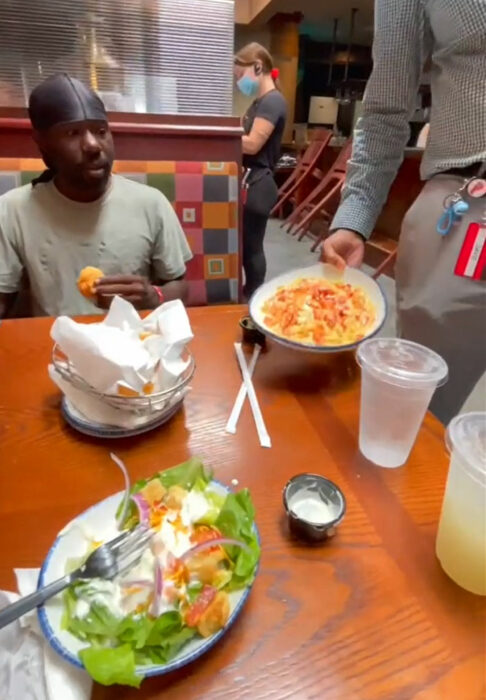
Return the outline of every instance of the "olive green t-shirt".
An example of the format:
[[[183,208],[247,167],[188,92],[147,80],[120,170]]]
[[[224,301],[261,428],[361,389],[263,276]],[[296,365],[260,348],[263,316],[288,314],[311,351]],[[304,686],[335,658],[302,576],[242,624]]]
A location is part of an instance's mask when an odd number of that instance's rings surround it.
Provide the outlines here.
[[[100,313],[100,309],[78,292],[77,279],[81,270],[88,265],[99,268],[107,275],[133,274],[145,276],[155,282],[166,282],[181,276],[185,271],[185,264],[192,256],[186,239],[176,214],[166,197],[158,190],[113,174],[108,190],[102,198],[90,203],[75,202],[63,196],[52,182],[24,186],[12,190],[0,197],[0,293],[13,293],[19,290],[23,272],[29,276],[34,315],[70,315]]]

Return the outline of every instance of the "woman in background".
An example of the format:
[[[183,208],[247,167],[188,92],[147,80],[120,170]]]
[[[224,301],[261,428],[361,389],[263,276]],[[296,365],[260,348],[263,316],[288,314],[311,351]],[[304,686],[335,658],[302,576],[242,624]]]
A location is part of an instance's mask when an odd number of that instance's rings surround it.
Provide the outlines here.
[[[245,197],[243,215],[243,265],[245,273],[244,295],[248,298],[265,281],[266,265],[263,243],[269,215],[278,198],[278,188],[272,175],[280,155],[281,140],[285,125],[287,110],[286,101],[277,87],[278,71],[274,69],[272,57],[264,47],[257,43],[251,43],[240,50],[236,55],[234,61],[234,72],[239,90],[246,96],[255,98],[248,110],[243,118],[243,126],[245,134],[242,138],[244,174],[244,187]]]

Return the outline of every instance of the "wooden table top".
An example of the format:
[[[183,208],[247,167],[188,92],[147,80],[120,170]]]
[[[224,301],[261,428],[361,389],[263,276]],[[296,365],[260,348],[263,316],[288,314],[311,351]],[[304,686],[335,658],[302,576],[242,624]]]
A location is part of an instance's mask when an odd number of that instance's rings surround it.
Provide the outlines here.
[[[398,470],[379,469],[366,462],[358,453],[359,375],[352,353],[321,357],[292,352],[274,345],[259,359],[254,381],[273,445],[270,450],[260,448],[248,405],[244,409],[236,437],[223,432],[241,381],[232,344],[240,336],[237,322],[244,310],[236,306],[191,309],[197,371],[183,411],[164,428],[142,437],[111,442],[85,438],[66,427],[59,413],[59,394],[46,375],[51,347],[49,319],[6,321],[0,327],[0,588],[14,588],[13,567],[39,567],[58,531],[83,509],[121,489],[121,478],[107,454],[112,449],[124,459],[134,480],[199,454],[214,467],[217,478],[229,484],[235,477],[253,493],[262,541],[261,569],[243,613],[218,645],[200,660],[174,674],[145,681],[141,690],[94,687],[93,699],[236,700],[245,699],[442,700],[479,700],[484,697],[485,601],[458,588],[442,571],[433,552],[448,462],[440,424],[428,415],[408,465]],[[348,510],[335,538],[323,546],[306,546],[289,537],[282,505],[282,487],[291,476],[304,471],[321,473],[338,483],[346,494]]]

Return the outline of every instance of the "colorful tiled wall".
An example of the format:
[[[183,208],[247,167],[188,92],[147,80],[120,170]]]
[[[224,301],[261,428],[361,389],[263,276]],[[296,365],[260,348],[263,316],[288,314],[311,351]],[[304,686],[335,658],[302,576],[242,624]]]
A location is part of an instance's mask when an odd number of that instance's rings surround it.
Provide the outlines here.
[[[187,268],[187,278],[190,290],[189,305],[201,305],[219,303],[236,303],[238,299],[240,268],[238,242],[238,172],[236,163],[225,162],[115,161],[114,172],[154,187],[163,192],[172,204],[179,217],[194,256]],[[28,183],[44,169],[42,161],[37,159],[0,159],[0,195],[14,187]]]

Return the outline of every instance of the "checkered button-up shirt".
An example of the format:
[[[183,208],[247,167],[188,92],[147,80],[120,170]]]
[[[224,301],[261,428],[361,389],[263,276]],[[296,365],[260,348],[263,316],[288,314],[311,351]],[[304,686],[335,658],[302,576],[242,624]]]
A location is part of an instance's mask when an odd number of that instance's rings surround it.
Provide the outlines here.
[[[452,168],[466,166],[486,159],[486,0],[375,0],[375,16],[374,67],[365,92],[362,115],[354,133],[353,153],[348,165],[347,181],[343,191],[341,204],[332,223],[332,229],[345,228],[357,231],[366,236],[371,234],[403,157],[403,152],[409,137],[409,120],[414,110],[424,59],[430,56],[432,61],[431,78],[432,102],[429,139],[422,162],[421,175],[425,179]]]

